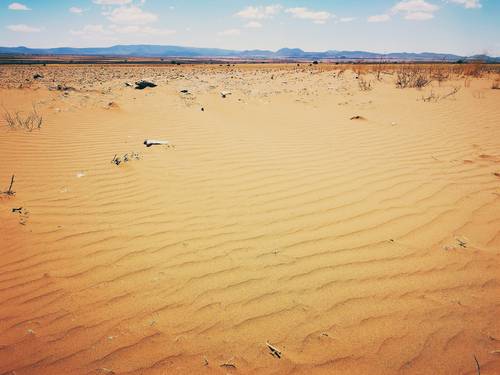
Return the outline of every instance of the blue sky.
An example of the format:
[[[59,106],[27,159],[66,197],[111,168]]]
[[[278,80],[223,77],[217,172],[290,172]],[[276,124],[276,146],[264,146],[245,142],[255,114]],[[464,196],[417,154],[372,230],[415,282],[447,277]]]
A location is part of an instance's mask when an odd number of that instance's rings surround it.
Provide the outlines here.
[[[0,0],[0,46],[54,47],[65,46],[82,47],[107,46],[117,44],[162,44],[239,49],[278,49],[284,47],[297,47],[309,51],[334,50],[364,50],[378,52],[421,51],[446,52],[469,55],[479,53],[500,56],[500,0],[287,0],[277,1],[223,0],[28,0],[12,1]]]

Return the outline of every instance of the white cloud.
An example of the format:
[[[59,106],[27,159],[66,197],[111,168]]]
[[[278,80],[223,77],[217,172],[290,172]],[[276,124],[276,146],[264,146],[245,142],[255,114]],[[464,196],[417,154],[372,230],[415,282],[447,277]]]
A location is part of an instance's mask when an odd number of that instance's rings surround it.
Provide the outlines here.
[[[391,9],[391,13],[394,14],[403,13],[405,19],[410,20],[425,21],[434,18],[434,13],[439,10],[438,6],[428,2],[424,0],[404,0],[399,2]]]
[[[452,3],[458,4],[463,6],[468,9],[481,8],[482,6],[480,0],[446,0],[447,2]]]
[[[368,17],[367,20],[369,22],[377,23],[378,22],[386,22],[390,20],[390,16],[387,14],[381,14],[379,15],[373,15]]]
[[[121,7],[113,9],[107,16],[110,21],[117,24],[132,24],[141,25],[151,23],[157,21],[158,17],[156,14],[151,13],[144,11],[140,8],[136,6],[130,6],[126,7]]]
[[[351,22],[357,19],[354,17],[341,17],[343,18],[339,18],[339,22],[348,23],[346,22]]]
[[[436,11],[440,8],[433,4],[429,3],[424,0],[404,0],[397,3],[391,10],[393,13],[404,12],[422,12],[431,13]]]
[[[218,33],[219,36],[237,36],[241,34],[240,30],[238,29],[229,29],[219,32]]]
[[[10,4],[9,3],[8,9],[13,10],[21,11],[25,11],[32,10],[25,5],[20,3],[15,2]]]
[[[260,19],[271,18],[277,14],[281,11],[282,7],[281,5],[271,5],[267,6],[249,6],[242,10],[236,13],[236,16],[247,19]]]
[[[132,2],[132,0],[93,0],[93,3],[100,5],[124,5],[128,4]]]
[[[81,14],[83,13],[83,9],[78,7],[71,7],[70,9],[69,7],[69,12],[72,13],[77,14]]]
[[[7,29],[14,32],[27,33],[36,33],[42,31],[42,29],[41,28],[33,27],[23,24],[18,24],[14,25],[10,25],[6,26]]]
[[[256,21],[252,21],[248,22],[245,26],[247,28],[261,28],[263,26],[260,22]]]
[[[290,14],[295,18],[312,20],[315,23],[319,24],[323,24],[329,19],[335,17],[334,15],[326,11],[314,11],[304,7],[298,7],[294,8],[289,8],[284,11]]]

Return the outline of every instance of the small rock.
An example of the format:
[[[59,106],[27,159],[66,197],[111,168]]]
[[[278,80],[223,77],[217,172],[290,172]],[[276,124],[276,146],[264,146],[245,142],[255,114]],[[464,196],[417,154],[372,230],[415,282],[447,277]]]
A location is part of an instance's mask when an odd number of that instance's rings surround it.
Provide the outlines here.
[[[144,80],[136,82],[136,86],[135,89],[142,90],[148,87],[154,88],[158,86],[154,83],[147,81]]]
[[[365,120],[365,118],[364,117],[359,115],[354,115],[356,116],[351,117],[350,120]]]

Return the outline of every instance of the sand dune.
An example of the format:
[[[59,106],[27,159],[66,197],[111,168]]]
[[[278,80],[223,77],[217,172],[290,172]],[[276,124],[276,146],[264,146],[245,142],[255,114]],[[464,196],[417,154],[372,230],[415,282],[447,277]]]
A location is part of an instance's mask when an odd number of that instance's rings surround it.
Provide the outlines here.
[[[31,132],[10,130],[2,121],[0,131],[0,190],[6,190],[13,173],[15,196],[0,195],[0,374],[25,374],[477,374],[475,356],[483,374],[500,374],[500,90],[491,90],[491,74],[469,80],[458,77],[420,89],[396,89],[391,70],[378,79],[366,72],[373,89],[361,92],[352,67],[339,75],[339,66],[280,65],[147,67],[91,66],[3,67],[0,71],[0,103],[9,111],[29,111],[33,102],[44,118],[43,128]],[[137,90],[124,85],[142,79],[153,80],[159,87]],[[457,86],[458,93],[429,103],[421,99],[433,93],[444,96]],[[170,146],[143,146],[145,138],[169,140]],[[137,152],[137,157],[116,166],[111,159]],[[267,342],[282,352],[281,360],[271,355]],[[72,89],[57,91],[58,84]],[[45,77],[34,81],[37,71]],[[232,92],[223,99],[220,91]]]

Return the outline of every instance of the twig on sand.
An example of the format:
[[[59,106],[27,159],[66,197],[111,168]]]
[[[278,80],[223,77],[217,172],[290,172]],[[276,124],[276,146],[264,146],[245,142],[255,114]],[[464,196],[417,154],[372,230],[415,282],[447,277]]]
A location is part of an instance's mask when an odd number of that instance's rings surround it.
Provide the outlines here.
[[[480,365],[476,356],[474,354],[473,356],[476,364],[477,374],[479,375],[481,374],[480,367]]]
[[[144,141],[144,145],[146,145],[146,147],[150,147],[154,145],[168,145],[169,143],[168,141],[160,140],[147,139]]]
[[[460,87],[454,87],[452,91],[442,96],[441,95],[441,99],[445,99],[456,94],[460,89]]]
[[[282,356],[282,352],[277,348],[268,342],[266,340],[266,344],[270,351],[270,354],[275,357],[279,359],[281,359]]]
[[[12,175],[9,187],[7,191],[3,192],[3,194],[10,196],[16,195],[15,194],[15,193],[12,189],[15,179],[15,175]]]
[[[99,369],[99,371],[105,374],[115,375],[113,374],[115,374],[115,370],[114,372],[113,370],[103,367]]]
[[[237,367],[233,362],[233,358],[230,359],[221,364],[220,363],[220,367],[227,368],[236,369]]]

